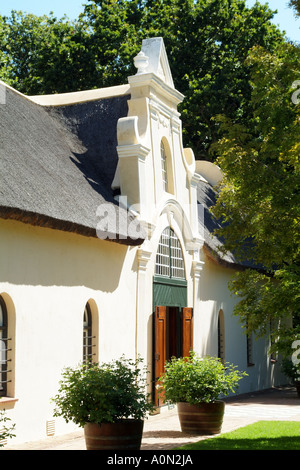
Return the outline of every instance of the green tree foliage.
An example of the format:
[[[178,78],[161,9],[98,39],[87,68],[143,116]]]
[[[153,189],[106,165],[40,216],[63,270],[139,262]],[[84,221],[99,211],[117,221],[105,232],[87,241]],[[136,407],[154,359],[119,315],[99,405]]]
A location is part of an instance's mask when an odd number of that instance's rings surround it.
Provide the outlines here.
[[[86,7],[84,19],[92,27],[91,38],[92,44],[101,55],[98,59],[104,69],[102,83],[106,85],[125,82],[129,73],[136,73],[132,66],[132,53],[137,54],[143,38],[160,36],[164,39],[176,88],[186,96],[180,110],[182,114],[185,145],[193,148],[197,159],[212,159],[213,155],[208,151],[212,142],[218,139],[218,125],[210,118],[219,113],[223,113],[235,119],[242,120],[248,119],[250,90],[248,81],[249,69],[245,62],[249,50],[255,45],[260,45],[271,51],[282,38],[281,34],[270,21],[274,13],[266,6],[256,5],[250,9],[246,8],[244,0],[135,0],[131,2],[124,0],[95,0],[91,6]],[[104,48],[109,61],[104,60],[103,53]]]
[[[9,27],[4,18],[0,16],[0,45],[1,43],[0,52],[0,79],[4,81],[11,86],[12,80],[11,78],[13,74],[12,69],[10,65],[10,58],[7,52],[9,33]]]
[[[6,63],[0,70],[0,77],[3,81],[8,77],[8,82],[21,92],[28,94],[56,93],[72,91],[94,85],[93,80],[95,73],[95,63],[88,48],[86,25],[77,21],[72,23],[65,18],[59,20],[53,16],[38,16],[13,11],[10,18],[0,17],[3,26],[1,35],[1,21],[0,25],[0,36],[2,53]],[[10,66],[8,71],[6,65]]]
[[[235,123],[231,120],[220,116],[225,137],[216,145],[219,155],[218,162],[224,171],[225,177],[214,212],[219,217],[223,218],[227,225],[222,231],[226,241],[226,248],[235,250],[239,257],[243,258],[245,245],[255,263],[264,267],[261,271],[249,270],[239,273],[231,284],[231,290],[243,298],[235,310],[249,331],[255,331],[258,335],[270,332],[277,348],[286,353],[300,333],[300,159],[300,80],[300,48],[291,44],[285,44],[278,47],[274,53],[270,53],[259,47],[254,48],[248,57],[248,63],[251,68],[251,78],[252,92],[251,96],[252,118],[246,127]]]
[[[295,14],[298,16],[300,16],[300,0],[290,0],[289,4],[293,9],[294,7]]]
[[[84,12],[74,23],[66,18],[59,20],[52,16],[37,17],[14,12],[11,17],[2,20],[7,28],[7,42],[1,40],[1,47],[10,63],[9,80],[19,91],[29,94],[64,92],[117,85],[126,83],[128,75],[136,73],[132,59],[140,50],[142,38],[160,36],[164,38],[176,88],[186,96],[180,110],[182,114],[185,146],[192,146],[197,159],[213,159],[214,155],[209,150],[212,143],[218,139],[219,124],[211,118],[217,114],[223,113],[238,122],[246,123],[251,110],[248,105],[250,96],[249,67],[245,62],[249,49],[258,44],[270,52],[283,39],[281,33],[271,22],[273,12],[265,5],[256,4],[251,8],[246,8],[244,0],[95,0],[86,4]],[[3,78],[3,66],[0,74]]]

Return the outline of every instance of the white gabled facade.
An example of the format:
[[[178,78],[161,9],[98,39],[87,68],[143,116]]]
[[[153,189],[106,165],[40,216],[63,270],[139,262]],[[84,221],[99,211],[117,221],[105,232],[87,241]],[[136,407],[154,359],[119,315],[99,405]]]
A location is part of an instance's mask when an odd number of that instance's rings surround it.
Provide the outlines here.
[[[190,233],[186,234],[192,242],[199,238],[197,217],[196,210],[191,213],[191,203],[196,202],[196,191],[194,182],[195,174],[195,159],[191,149],[184,149],[182,143],[182,132],[180,116],[177,110],[178,104],[185,98],[174,87],[168,64],[165,48],[162,38],[156,38],[143,41],[142,52],[134,59],[140,62],[137,75],[129,77],[131,99],[129,103],[129,116],[118,120],[118,150],[119,160],[117,180],[120,186],[122,195],[127,197],[129,206],[133,206],[140,216],[141,221],[155,226],[158,213],[169,204],[179,203],[184,210],[185,218],[189,225]],[[167,187],[164,186],[161,156],[161,145],[165,146],[166,160]]]
[[[199,312],[199,297],[194,293],[198,292],[199,275],[202,265],[200,258],[200,250],[204,242],[198,230],[197,185],[199,177],[195,172],[195,160],[192,150],[183,148],[182,139],[182,126],[177,107],[184,97],[174,87],[164,44],[162,38],[143,40],[142,49],[135,59],[137,74],[128,78],[131,96],[128,116],[118,121],[118,148],[119,161],[115,183],[119,184],[122,198],[126,198],[128,204],[138,215],[140,221],[147,233],[147,238],[138,251],[137,343],[137,352],[147,359],[154,369],[152,345],[153,325],[149,322],[155,309],[153,293],[156,286],[153,279],[156,273],[156,255],[161,235],[168,226],[173,230],[181,245],[185,271],[186,306]],[[168,307],[177,308],[176,316],[180,314],[178,304],[173,300]],[[176,284],[173,288],[175,297]]]

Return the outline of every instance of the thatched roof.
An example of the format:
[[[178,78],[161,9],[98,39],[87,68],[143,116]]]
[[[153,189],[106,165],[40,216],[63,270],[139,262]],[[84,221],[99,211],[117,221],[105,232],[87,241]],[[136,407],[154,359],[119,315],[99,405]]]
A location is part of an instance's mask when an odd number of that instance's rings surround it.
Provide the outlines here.
[[[142,243],[144,236],[131,238],[127,236],[127,228],[130,223],[137,223],[127,210],[118,206],[111,188],[118,160],[116,148],[117,144],[116,132],[118,119],[127,115],[129,94],[63,106],[46,107],[38,105],[19,93],[8,87],[6,90],[5,103],[0,105],[0,163],[1,167],[0,216],[40,226],[74,232],[84,235],[96,237],[99,218],[96,213],[98,207],[104,204],[116,213],[117,229],[115,234],[113,220],[108,221],[107,236],[113,241],[133,245]]]
[[[207,182],[203,181],[199,181],[197,189],[198,211],[198,216],[199,232],[204,236],[204,249],[207,255],[217,263],[226,267],[237,269],[251,268],[262,269],[262,267],[254,263],[248,248],[244,247],[245,256],[241,261],[234,253],[226,251],[225,254],[221,251],[224,247],[224,239],[217,235],[215,231],[221,228],[221,222],[216,219],[210,211],[211,207],[215,205],[216,201],[216,193],[213,187]]]
[[[5,103],[0,104],[0,158],[1,176],[0,199],[0,217],[17,220],[34,225],[78,233],[85,236],[97,237],[97,225],[100,217],[96,212],[99,207],[108,208],[107,215],[103,220],[108,225],[100,236],[119,243],[130,245],[140,245],[144,240],[145,236],[133,214],[118,205],[111,187],[116,171],[118,159],[117,150],[117,122],[119,118],[127,116],[129,93],[120,86],[120,95],[114,89],[114,96],[104,97],[99,92],[94,99],[84,100],[70,104],[42,106],[7,86],[5,96]],[[199,210],[199,229],[204,235],[204,250],[217,262],[228,267],[253,266],[251,262],[239,262],[233,253],[221,254],[218,248],[223,245],[223,240],[214,234],[215,229],[219,227],[219,222],[211,215],[210,208],[215,202],[215,191],[209,183],[201,180],[198,185],[198,202],[205,212]],[[127,232],[128,226],[133,227],[133,231]]]

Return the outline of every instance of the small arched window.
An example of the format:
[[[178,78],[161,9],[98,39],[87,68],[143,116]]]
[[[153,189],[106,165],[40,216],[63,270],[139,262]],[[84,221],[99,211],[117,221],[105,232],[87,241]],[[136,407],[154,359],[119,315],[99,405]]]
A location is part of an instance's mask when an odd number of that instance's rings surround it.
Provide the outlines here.
[[[10,372],[8,369],[8,360],[7,356],[8,348],[8,322],[6,305],[2,297],[0,295],[0,396],[6,396],[7,394],[8,372]]]
[[[181,245],[179,240],[177,236],[173,230],[168,226],[162,233],[160,238],[157,252],[156,257],[156,263],[155,274],[166,277],[172,278],[185,279],[185,272],[183,255]]]
[[[168,191],[168,179],[167,162],[167,158],[165,146],[162,140],[160,146],[161,159],[162,173],[162,177],[163,189],[166,191]]]
[[[164,138],[165,139],[161,140],[160,147],[161,166],[162,172],[162,180],[163,190],[169,193],[174,194],[174,183],[173,178],[172,161],[170,148],[166,139]]]
[[[225,328],[224,313],[222,309],[221,309],[218,314],[218,356],[222,363],[225,364]]]
[[[83,362],[86,363],[92,363],[93,353],[92,351],[93,347],[92,340],[93,342],[92,329],[92,316],[91,309],[89,303],[87,303],[84,310],[83,323]]]

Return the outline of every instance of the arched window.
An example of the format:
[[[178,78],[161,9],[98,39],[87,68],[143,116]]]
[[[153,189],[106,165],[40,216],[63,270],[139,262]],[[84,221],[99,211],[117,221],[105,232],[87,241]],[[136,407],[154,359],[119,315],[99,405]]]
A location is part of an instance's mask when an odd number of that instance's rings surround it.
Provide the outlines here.
[[[93,358],[93,353],[92,351],[93,347],[92,340],[93,342],[92,329],[92,316],[91,309],[89,303],[87,303],[84,310],[83,323],[83,362],[86,363],[91,363]]]
[[[224,313],[222,309],[221,309],[218,314],[218,356],[223,364],[225,364],[225,328]]]
[[[185,279],[184,261],[180,242],[174,231],[168,226],[162,233],[160,238],[157,252],[156,257],[156,263],[155,274],[158,275],[171,278]]]
[[[166,191],[168,191],[168,179],[167,162],[167,158],[165,146],[163,142],[164,141],[161,141],[160,148],[161,157],[162,175],[163,189]]]
[[[8,359],[7,355],[8,349],[8,322],[6,305],[2,297],[0,295],[0,396],[6,396],[7,394],[8,373],[12,371],[8,371]]]
[[[164,138],[165,139],[161,140],[160,147],[161,166],[162,172],[162,182],[164,191],[168,192],[169,193],[174,194],[174,183],[173,178],[172,161],[170,148],[166,139]]]

